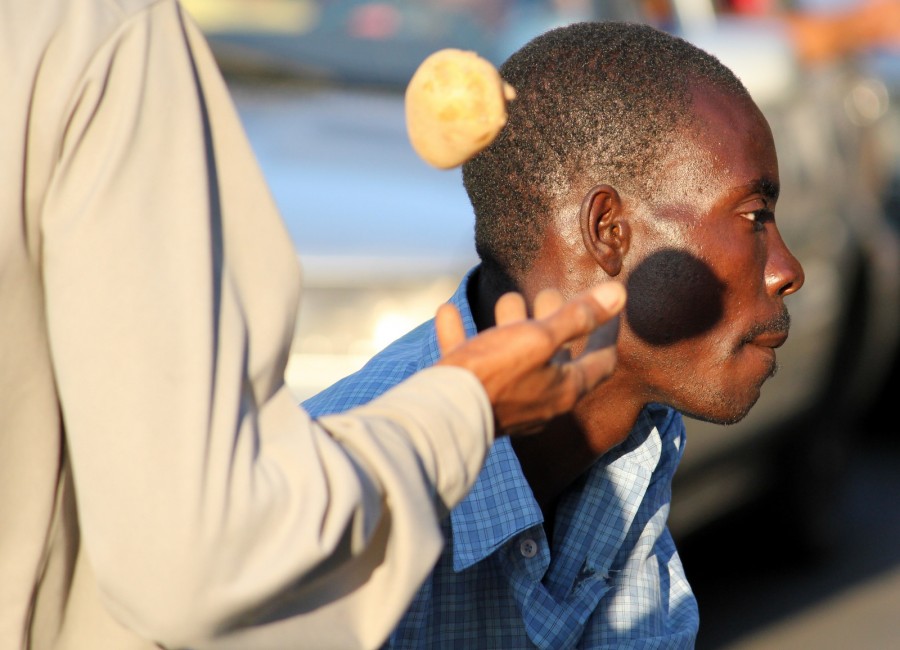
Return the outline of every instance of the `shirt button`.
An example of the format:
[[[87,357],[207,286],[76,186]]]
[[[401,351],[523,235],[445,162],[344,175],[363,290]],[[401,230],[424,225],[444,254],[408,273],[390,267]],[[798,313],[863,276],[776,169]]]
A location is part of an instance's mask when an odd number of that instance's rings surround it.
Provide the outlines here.
[[[520,544],[520,551],[522,555],[526,558],[530,559],[536,556],[538,551],[538,545],[534,540],[530,539],[523,539]]]

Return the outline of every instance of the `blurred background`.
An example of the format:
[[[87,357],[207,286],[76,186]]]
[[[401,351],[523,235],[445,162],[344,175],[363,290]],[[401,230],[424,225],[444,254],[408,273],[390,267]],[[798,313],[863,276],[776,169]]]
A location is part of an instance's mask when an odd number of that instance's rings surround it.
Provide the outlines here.
[[[287,379],[300,401],[360,367],[372,354],[434,313],[475,261],[472,213],[457,170],[437,171],[420,162],[407,142],[402,93],[415,68],[431,52],[448,46],[472,50],[498,64],[526,41],[549,28],[580,20],[643,21],[679,35],[713,53],[737,73],[769,119],[778,149],[782,188],[777,214],[781,233],[805,268],[807,284],[788,303],[793,319],[791,337],[779,353],[781,371],[764,387],[762,398],[746,420],[726,428],[688,420],[688,449],[676,476],[670,522],[701,608],[700,648],[900,648],[900,432],[895,405],[900,392],[900,0],[496,0],[182,0],[208,36],[301,259],[306,282]]]

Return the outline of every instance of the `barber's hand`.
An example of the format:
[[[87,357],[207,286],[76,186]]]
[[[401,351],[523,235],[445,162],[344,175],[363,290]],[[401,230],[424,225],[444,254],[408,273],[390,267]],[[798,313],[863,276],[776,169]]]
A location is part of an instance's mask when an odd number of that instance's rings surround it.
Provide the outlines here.
[[[458,311],[452,305],[446,304],[437,311],[436,328],[443,359],[438,364],[466,367],[480,379],[493,405],[498,435],[533,433],[552,418],[570,410],[579,399],[611,374],[616,360],[615,341],[619,314],[625,303],[625,289],[619,282],[607,282],[564,303],[559,293],[553,290],[542,291],[535,299],[534,319],[527,318],[525,302],[520,294],[510,293],[501,297],[495,308],[495,326],[467,340]],[[568,346],[575,340],[590,335],[580,355],[572,360]]]

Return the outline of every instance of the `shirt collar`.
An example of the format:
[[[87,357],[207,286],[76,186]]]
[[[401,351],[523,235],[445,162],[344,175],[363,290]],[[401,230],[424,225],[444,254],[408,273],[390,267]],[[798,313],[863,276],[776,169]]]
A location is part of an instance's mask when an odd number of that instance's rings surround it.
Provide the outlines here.
[[[543,515],[524,476],[521,467],[508,438],[504,437],[497,440],[490,450],[481,471],[468,495],[452,510],[451,517],[453,566],[455,571],[462,571],[490,555],[510,539],[525,530],[543,523]]]
[[[454,570],[461,571],[490,555],[505,542],[520,532],[543,522],[543,516],[523,473],[508,438],[504,437],[497,440],[490,449],[483,467],[470,492],[451,512],[452,548]],[[476,266],[468,272],[449,301],[459,309],[466,335],[471,338],[477,331],[468,296],[468,287],[480,267]],[[441,357],[435,333],[429,342],[428,355],[432,364]]]
[[[472,311],[468,300],[467,293],[470,281],[477,273],[479,266],[475,266],[467,272],[454,293],[448,301],[459,310],[466,336],[471,338],[477,334],[477,329]],[[436,329],[432,328],[431,333],[426,342],[426,349],[421,360],[420,369],[437,363],[441,357],[440,347],[437,340]]]

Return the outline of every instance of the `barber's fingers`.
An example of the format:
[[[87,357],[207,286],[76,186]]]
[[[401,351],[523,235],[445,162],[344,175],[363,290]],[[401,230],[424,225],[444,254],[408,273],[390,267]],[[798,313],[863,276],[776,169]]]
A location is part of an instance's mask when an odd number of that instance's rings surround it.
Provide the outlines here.
[[[540,292],[535,301],[535,318],[548,338],[552,349],[543,349],[548,358],[570,341],[594,332],[585,351],[595,350],[599,341],[604,345],[610,345],[610,328],[598,326],[611,320],[625,305],[625,289],[619,282],[607,282],[581,294],[566,303],[556,290],[548,289]],[[438,341],[442,356],[466,341],[466,335],[460,314],[456,307],[449,303],[440,306],[437,312],[435,322]],[[526,304],[522,294],[511,292],[500,297],[495,306],[495,320],[497,326],[509,325],[527,320]],[[615,341],[615,329],[611,339]]]
[[[451,350],[466,340],[465,330],[458,309],[450,303],[440,306],[436,314],[435,325],[439,346],[443,356]],[[516,292],[510,292],[501,296],[495,304],[495,322],[498,327],[527,320],[526,304],[522,295]]]
[[[535,298],[534,303],[534,317],[537,319],[545,318],[560,308],[561,308],[565,301],[561,293],[557,289],[548,288],[540,291]]]
[[[601,325],[610,321],[621,311],[625,304],[626,294],[624,286],[617,282],[607,282],[580,294],[542,320],[551,338],[552,345],[556,348],[580,337],[590,334]]]
[[[534,300],[534,318],[538,320],[549,317],[562,307],[565,303],[565,299],[558,290],[551,288],[547,288],[540,291],[536,296]],[[559,364],[565,363],[571,359],[571,350],[569,345],[565,344],[554,351],[552,358],[553,362]]]
[[[527,310],[525,301],[522,295],[517,292],[509,292],[501,296],[497,301],[495,305],[495,322],[497,326],[502,326],[517,322],[524,321],[527,317]]]
[[[615,345],[609,345],[605,347],[584,352],[579,356],[560,365],[561,370],[566,376],[566,382],[570,383],[574,389],[576,401],[592,390],[600,383],[611,375],[614,371],[617,359],[617,351]],[[618,318],[616,315],[611,323],[601,326],[601,330],[611,324],[615,325]]]
[[[466,335],[461,316],[458,310],[453,304],[445,303],[438,308],[435,318],[435,325],[437,338],[442,357],[458,346],[465,342]]]

